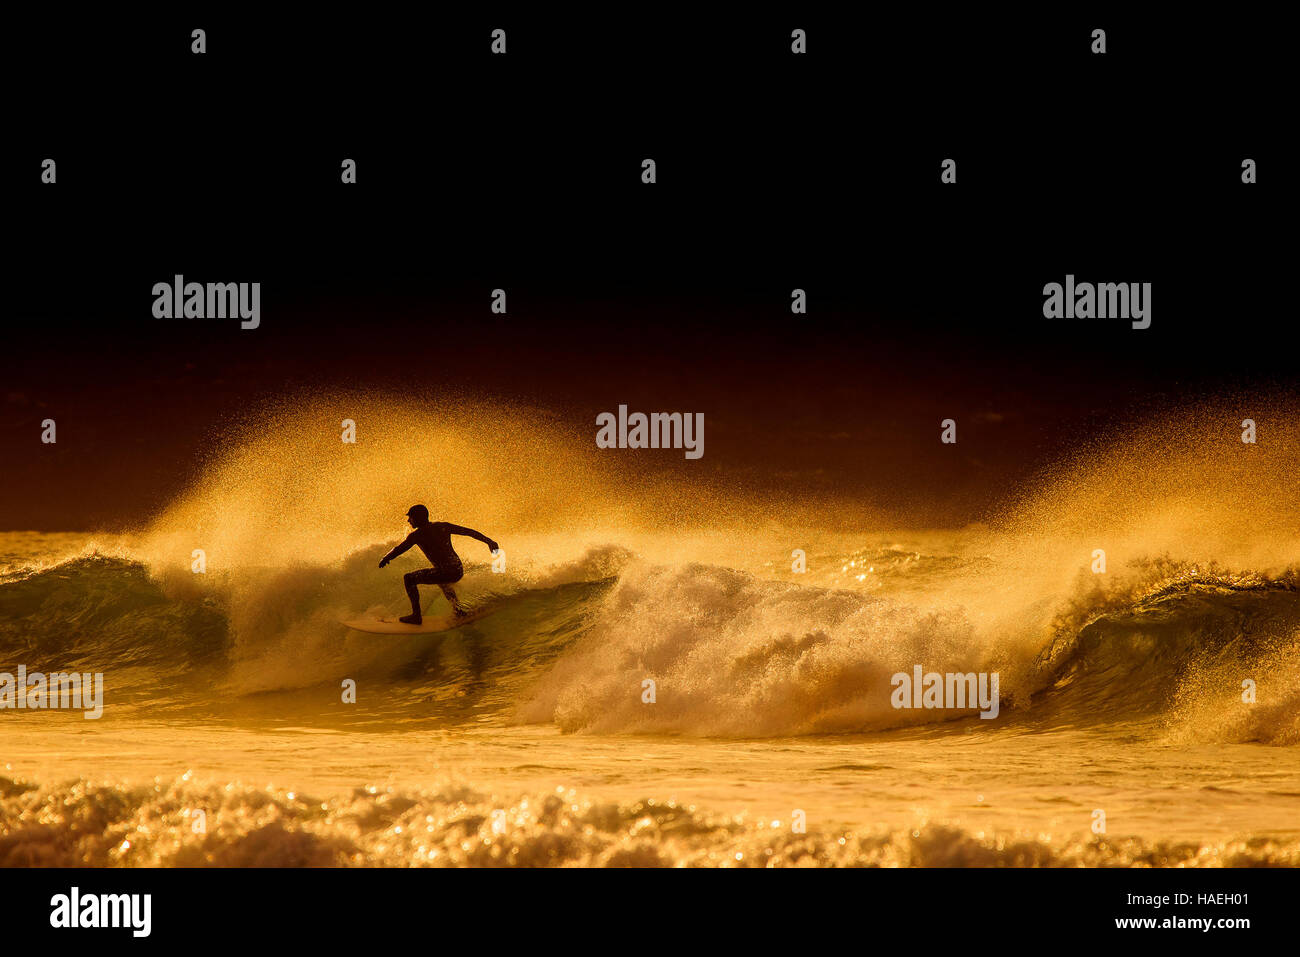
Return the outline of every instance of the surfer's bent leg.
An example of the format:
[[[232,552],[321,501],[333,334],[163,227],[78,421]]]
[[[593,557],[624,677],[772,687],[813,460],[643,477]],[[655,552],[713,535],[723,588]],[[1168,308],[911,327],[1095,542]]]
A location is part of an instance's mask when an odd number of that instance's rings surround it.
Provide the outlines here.
[[[441,584],[441,589],[451,606],[454,614],[458,617],[462,617],[467,614],[459,605],[457,596],[452,588],[449,584]]]
[[[433,569],[428,569],[415,572],[411,572],[404,575],[404,584],[406,592],[411,603],[412,611],[411,615],[398,619],[404,622],[414,624],[420,624],[422,620],[421,608],[418,589],[418,585],[426,581],[426,577]]]
[[[456,617],[461,618],[470,613],[462,608],[451,584],[463,578],[463,567],[457,565],[446,570],[446,574],[439,583],[442,591],[450,604]]]
[[[405,588],[412,605],[412,614],[398,620],[412,624],[422,624],[422,616],[418,588],[422,584],[439,584],[451,605],[454,613],[459,617],[469,614],[460,605],[454,591],[450,587],[451,583],[458,581],[463,577],[463,568],[458,565],[444,569],[435,567],[408,573],[404,576]]]

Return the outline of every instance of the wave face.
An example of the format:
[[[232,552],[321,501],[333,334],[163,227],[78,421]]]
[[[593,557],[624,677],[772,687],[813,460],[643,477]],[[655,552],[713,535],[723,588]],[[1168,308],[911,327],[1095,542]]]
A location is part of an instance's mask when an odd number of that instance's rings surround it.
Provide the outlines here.
[[[974,714],[893,708],[890,677],[918,662],[937,672],[999,672],[1007,724],[1030,720],[1088,726],[1159,716],[1168,728],[1194,722],[1210,739],[1296,744],[1300,711],[1300,582],[1296,577],[1233,579],[1164,567],[1149,570],[1121,598],[1092,590],[1056,622],[1055,637],[1040,649],[989,642],[965,613],[924,611],[899,601],[765,581],[722,568],[632,569],[619,580],[582,645],[553,668],[521,714],[531,721],[551,715],[564,730],[656,732],[760,737],[887,730]],[[656,680],[657,702],[649,707],[642,701],[637,674]],[[1252,676],[1258,687],[1256,704],[1242,702],[1241,679]]]
[[[222,584],[160,581],[136,560],[91,556],[0,579],[0,655],[29,669],[103,671],[117,706],[177,714],[273,710],[283,718],[331,723],[488,721],[556,724],[565,732],[667,734],[756,738],[879,731],[940,724],[974,713],[893,709],[890,676],[917,663],[942,672],[1000,672],[1004,712],[989,730],[1025,722],[1101,725],[1150,719],[1150,733],[1177,733],[1187,740],[1300,743],[1300,578],[1235,576],[1161,562],[1147,567],[1120,588],[1103,591],[1086,580],[1040,646],[992,643],[963,609],[927,610],[903,599],[781,581],[715,565],[650,563],[619,549],[600,549],[521,589],[496,589],[487,566],[471,566],[462,585],[468,601],[491,602],[496,612],[449,635],[393,639],[358,635],[338,623],[351,609],[392,607],[394,580],[375,569],[382,545],[334,568],[304,566]],[[344,678],[385,693],[364,695],[348,710],[334,706]],[[1257,702],[1241,701],[1243,677],[1257,682]],[[643,701],[643,680],[655,681],[656,702]]]
[[[1297,744],[1300,514],[1294,482],[1300,439],[1294,426],[1273,428],[1267,445],[1244,447],[1226,427],[1238,411],[1205,412],[1120,435],[1061,464],[979,526],[934,532],[883,531],[885,520],[861,504],[760,500],[739,490],[630,470],[626,458],[603,456],[542,411],[493,408],[442,410],[352,396],[271,409],[224,436],[190,488],[146,529],[53,549],[14,535],[0,549],[0,652],[9,666],[105,672],[111,706],[219,718],[254,712],[333,724],[471,721],[554,725],[567,732],[663,734],[757,738],[941,728],[974,712],[898,710],[890,705],[891,675],[912,670],[999,673],[1003,720],[977,724],[992,731],[1027,721],[1070,725],[1141,724],[1143,734],[1183,740]],[[400,515],[417,500],[439,517],[483,529],[507,546],[508,574],[493,574],[480,543],[458,539],[466,565],[463,599],[495,610],[470,626],[444,635],[394,639],[350,633],[341,619],[402,609],[401,562],[380,571],[376,561],[403,532]],[[336,424],[344,414],[365,424],[363,443],[339,444]],[[349,677],[366,689],[353,708],[339,708],[340,684]],[[807,550],[807,573],[791,571],[792,548]],[[1105,574],[1088,570],[1098,547],[1108,554]],[[191,572],[193,550],[202,548],[208,570]],[[1241,700],[1245,678],[1256,684],[1255,703]],[[642,700],[646,680],[655,682],[654,704]]]
[[[383,545],[332,568],[304,565],[291,569],[255,569],[196,583],[180,576],[155,578],[142,562],[96,555],[74,559],[39,571],[0,577],[0,654],[12,667],[22,661],[30,670],[104,672],[115,704],[154,711],[222,711],[238,715],[241,700],[251,708],[273,707],[285,717],[360,720],[466,719],[509,706],[511,694],[554,657],[579,630],[584,611],[608,586],[599,576],[501,594],[490,589],[492,575],[484,565],[469,566],[457,590],[470,603],[493,602],[496,613],[450,635],[401,638],[361,635],[340,624],[363,608],[377,614],[399,606],[400,577],[376,569]],[[357,707],[335,708],[342,680],[385,687],[385,695],[361,695]],[[596,554],[586,566],[599,569],[614,559]]]

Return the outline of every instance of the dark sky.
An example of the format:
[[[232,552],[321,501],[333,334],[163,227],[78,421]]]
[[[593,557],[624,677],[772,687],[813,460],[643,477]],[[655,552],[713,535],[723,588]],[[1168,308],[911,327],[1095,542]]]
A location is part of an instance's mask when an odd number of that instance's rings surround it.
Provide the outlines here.
[[[825,462],[829,482],[885,489],[945,481],[962,517],[1048,456],[1106,423],[1224,392],[1294,390],[1293,313],[1281,289],[1291,271],[1277,241],[1290,227],[1277,188],[1286,177],[1268,48],[1250,55],[1257,87],[1242,89],[1249,36],[1218,32],[1214,57],[1194,30],[1114,22],[1106,58],[1088,54],[1086,22],[995,19],[808,23],[810,56],[790,56],[788,19],[692,20],[693,29],[655,20],[635,30],[577,21],[511,21],[505,62],[486,53],[490,21],[294,26],[211,22],[206,57],[188,54],[190,24],[155,22],[140,30],[89,24],[23,33],[19,60],[62,79],[26,90],[6,138],[7,220],[19,246],[10,263],[0,387],[1,528],[113,527],[147,518],[182,484],[214,429],[267,399],[327,388],[387,388],[398,394],[480,393],[554,408],[583,421],[622,402],[650,409],[701,409],[711,420],[710,468],[763,475]],[[1122,321],[1044,320],[1041,287],[1069,273],[1083,280],[1153,283],[1153,327],[1137,332]],[[151,286],[179,273],[195,281],[261,281],[263,324],[153,319]],[[932,457],[939,416],[970,422],[972,445],[959,463]],[[39,444],[41,418],[59,421],[58,447]],[[358,185],[337,182],[342,157],[358,160]],[[958,159],[958,185],[938,184],[939,162]],[[792,288],[809,291],[809,315],[789,314]],[[38,183],[43,157],[58,158],[58,184]],[[508,316],[488,312],[492,288],[508,290]],[[1244,156],[1260,164],[1258,185],[1239,183]],[[640,183],[640,161],[656,159],[659,182]]]

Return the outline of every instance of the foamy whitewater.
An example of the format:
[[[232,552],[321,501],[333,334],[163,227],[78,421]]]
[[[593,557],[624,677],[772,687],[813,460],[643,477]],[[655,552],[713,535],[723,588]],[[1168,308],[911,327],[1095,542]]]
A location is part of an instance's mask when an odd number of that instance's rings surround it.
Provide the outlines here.
[[[590,434],[545,411],[481,406],[445,409],[360,395],[284,403],[216,437],[190,488],[146,527],[126,534],[0,533],[0,670],[103,672],[104,717],[91,722],[75,711],[0,710],[0,862],[9,865],[628,865],[677,866],[1300,865],[1300,422],[1295,409],[1257,405],[1251,417],[1269,423],[1256,446],[1240,442],[1241,408],[1222,403],[1102,438],[990,508],[985,522],[956,529],[914,529],[866,502],[758,494],[639,466],[635,452],[596,449]],[[391,638],[348,631],[339,619],[402,611],[401,573],[419,566],[414,552],[378,570],[412,502],[501,541],[508,570],[493,575],[487,550],[469,538],[454,540],[466,566],[462,598],[493,613],[451,634]],[[937,672],[998,672],[1002,707],[995,721],[964,711],[893,708],[890,677],[918,666]],[[360,423],[357,445],[339,442],[341,418]],[[792,550],[806,551],[807,573],[792,572]],[[1094,549],[1106,551],[1106,574],[1091,572]],[[190,570],[195,548],[206,552],[206,573]],[[344,680],[356,681],[356,704],[342,702]],[[1256,682],[1256,701],[1243,702],[1243,679]]]

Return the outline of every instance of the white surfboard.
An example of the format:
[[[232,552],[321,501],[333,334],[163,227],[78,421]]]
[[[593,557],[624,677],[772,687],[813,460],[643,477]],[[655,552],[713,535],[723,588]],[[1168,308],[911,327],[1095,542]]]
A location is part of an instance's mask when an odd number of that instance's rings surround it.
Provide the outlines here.
[[[458,618],[450,614],[428,617],[424,617],[420,626],[401,622],[395,618],[366,618],[340,621],[346,626],[355,630],[371,634],[394,635],[410,635],[431,634],[453,630],[483,617],[489,613],[489,609],[483,609]]]

